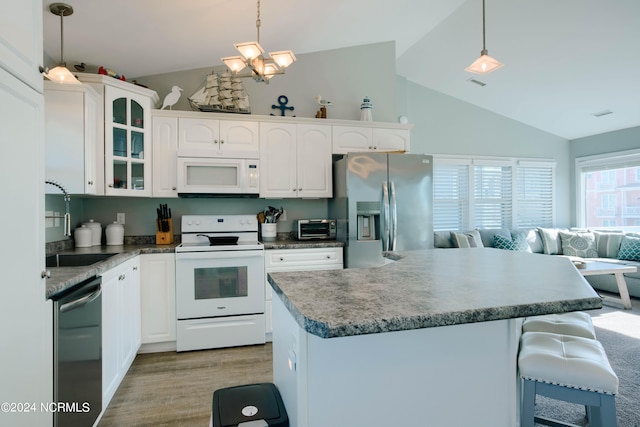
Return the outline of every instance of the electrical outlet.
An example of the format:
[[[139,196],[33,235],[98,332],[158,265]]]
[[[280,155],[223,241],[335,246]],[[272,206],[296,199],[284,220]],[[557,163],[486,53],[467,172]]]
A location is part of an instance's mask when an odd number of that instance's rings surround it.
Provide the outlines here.
[[[54,212],[54,227],[60,227],[60,219],[59,217],[61,216],[60,212]]]
[[[125,213],[117,213],[117,217],[116,221],[120,224],[125,224]]]

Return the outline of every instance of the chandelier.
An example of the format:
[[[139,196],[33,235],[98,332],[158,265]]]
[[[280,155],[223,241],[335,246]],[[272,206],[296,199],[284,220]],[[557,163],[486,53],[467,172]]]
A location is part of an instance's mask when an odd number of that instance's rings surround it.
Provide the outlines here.
[[[477,59],[468,67],[464,70],[474,73],[481,74],[487,74],[505,65],[488,55],[488,52],[486,48],[485,18],[485,0],[482,0],[482,16],[483,38],[483,48],[481,52],[481,56]]]
[[[269,79],[277,74],[284,74],[285,68],[292,64],[297,59],[291,50],[284,51],[270,52],[266,55],[260,44],[260,0],[257,0],[257,17],[256,21],[257,37],[257,41],[234,44],[234,47],[239,51],[240,56],[227,57],[221,58],[225,65],[236,75],[240,77],[253,77],[256,82],[263,82],[268,83]],[[246,68],[251,71],[246,74],[238,74]]]

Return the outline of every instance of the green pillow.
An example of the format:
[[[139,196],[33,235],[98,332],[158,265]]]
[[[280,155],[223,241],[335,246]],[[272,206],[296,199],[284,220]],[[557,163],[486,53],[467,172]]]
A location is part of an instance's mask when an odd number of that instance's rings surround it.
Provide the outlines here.
[[[494,248],[515,251],[532,252],[525,235],[521,234],[515,234],[512,239],[499,235],[494,235]]]
[[[618,252],[618,259],[623,260],[640,261],[640,238],[624,236],[621,243],[620,248]]]

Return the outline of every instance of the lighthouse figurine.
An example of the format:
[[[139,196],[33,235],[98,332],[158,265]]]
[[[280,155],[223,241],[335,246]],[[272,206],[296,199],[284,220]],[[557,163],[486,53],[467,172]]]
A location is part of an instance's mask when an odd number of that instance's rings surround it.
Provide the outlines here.
[[[361,121],[372,121],[372,105],[371,100],[367,97],[363,98],[363,102],[360,107],[361,111]]]

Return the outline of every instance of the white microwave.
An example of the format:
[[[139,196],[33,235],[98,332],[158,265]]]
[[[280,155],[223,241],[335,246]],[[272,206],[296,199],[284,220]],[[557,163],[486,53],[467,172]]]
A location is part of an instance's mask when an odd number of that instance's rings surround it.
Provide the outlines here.
[[[204,196],[229,195],[233,194],[258,197],[260,176],[259,160],[255,159],[204,158],[178,157],[177,162],[177,191],[179,196],[186,197],[199,195]]]

